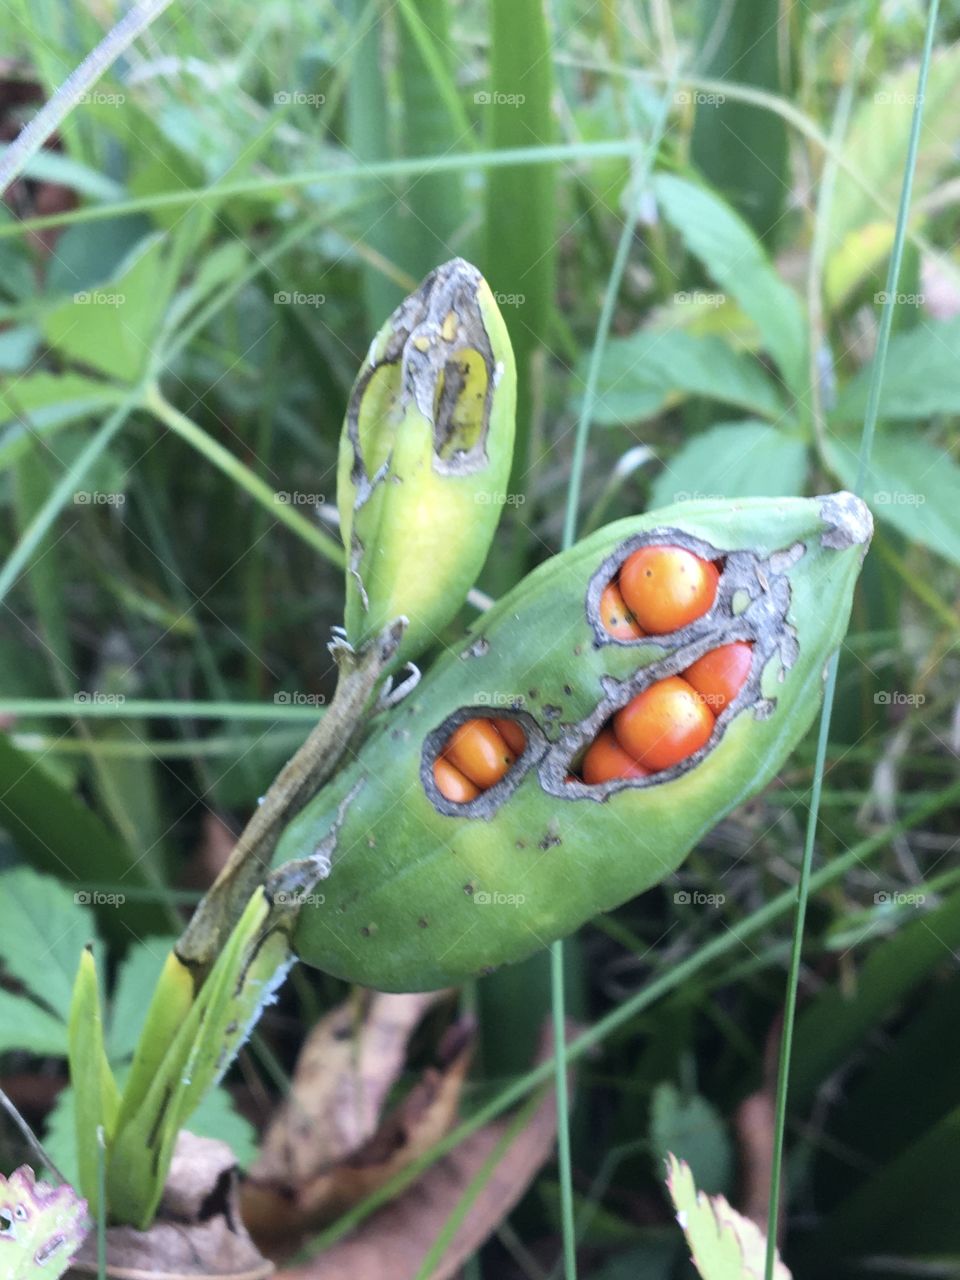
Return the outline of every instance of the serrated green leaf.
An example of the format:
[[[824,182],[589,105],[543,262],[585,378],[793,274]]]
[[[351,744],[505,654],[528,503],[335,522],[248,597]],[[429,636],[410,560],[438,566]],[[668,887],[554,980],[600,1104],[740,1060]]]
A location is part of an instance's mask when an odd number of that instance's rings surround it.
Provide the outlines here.
[[[667,1159],[668,1174],[667,1186],[677,1214],[677,1220],[687,1240],[694,1263],[702,1280],[763,1280],[766,1239],[756,1224],[734,1211],[723,1196],[709,1197],[702,1191],[698,1192],[691,1170],[685,1162],[670,1154]],[[774,1280],[791,1280],[791,1274],[778,1256],[774,1268]]]
[[[0,957],[6,970],[66,1022],[69,1015],[78,959],[95,932],[94,922],[87,907],[77,902],[73,893],[53,878],[41,875],[25,865],[4,872],[0,878]]]
[[[720,337],[695,335],[678,328],[667,330],[645,329],[625,338],[614,338],[607,345],[600,365],[594,420],[601,425],[617,425],[641,420],[654,414],[679,397],[698,396],[734,405],[756,414],[776,418],[785,412],[784,402],[757,360],[748,355],[736,352]],[[580,369],[580,386],[586,380],[586,367]]]
[[[0,1053],[12,1050],[26,1051],[41,1056],[67,1057],[67,1028],[65,1023],[29,999],[0,988]]]
[[[134,383],[144,374],[151,354],[151,346],[168,299],[163,236],[154,234],[138,244],[121,266],[115,277],[102,285],[78,292],[73,298],[50,311],[43,320],[43,329],[48,341],[66,358],[99,371],[123,383]]]
[[[880,419],[916,421],[938,414],[955,414],[960,412],[960,316],[943,324],[921,319],[911,330],[891,336],[882,381],[879,414]],[[860,423],[865,415],[873,372],[872,363],[863,368],[843,389],[831,417],[839,421]]]
[[[715,192],[667,172],[655,176],[653,186],[662,215],[677,229],[689,251],[698,258],[716,283],[734,300],[756,325],[765,347],[777,362],[785,380],[795,395],[803,394],[806,386],[806,323],[799,297],[778,275],[757,237],[742,219]]]
[[[240,1168],[245,1169],[253,1162],[259,1151],[259,1141],[257,1131],[236,1109],[231,1095],[227,1089],[220,1087],[211,1090],[203,1099],[190,1117],[188,1126],[191,1132],[199,1136],[220,1140],[229,1146],[235,1157]]]
[[[808,464],[807,449],[802,440],[786,435],[763,422],[719,423],[692,438],[668,461],[651,488],[650,507],[657,507],[696,496],[734,498],[758,496],[793,496],[803,494]]]
[[[707,1191],[718,1192],[728,1189],[731,1178],[733,1161],[731,1145],[722,1118],[714,1107],[701,1095],[695,1094],[685,1097],[671,1082],[663,1082],[655,1088],[651,1102],[651,1142],[658,1157],[665,1159],[672,1152],[691,1165],[698,1183]]]
[[[955,564],[960,564],[960,467],[944,452],[917,435],[900,432],[878,434],[873,448],[865,496],[875,515],[915,542],[919,542]],[[844,484],[853,485],[857,474],[858,459],[855,443],[839,437],[830,437],[824,443],[825,458],[831,470]]]

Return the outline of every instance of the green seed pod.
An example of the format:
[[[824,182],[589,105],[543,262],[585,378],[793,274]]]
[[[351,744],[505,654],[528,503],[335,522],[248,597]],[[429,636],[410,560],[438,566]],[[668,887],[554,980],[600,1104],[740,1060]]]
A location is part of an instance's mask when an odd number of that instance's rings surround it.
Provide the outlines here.
[[[436,269],[396,310],[374,339],[352,391],[341,436],[338,472],[338,501],[343,539],[348,549],[345,619],[348,640],[358,646],[400,615],[410,620],[397,660],[409,660],[428,646],[459,609],[484,563],[506,496],[515,428],[516,372],[510,340],[490,288],[476,268],[459,258]]]
[[[683,503],[608,526],[540,566],[485,615],[462,644],[442,657],[414,692],[377,725],[354,760],[293,821],[280,839],[278,859],[302,856],[321,844],[351,788],[359,788],[343,812],[322,900],[300,912],[293,945],[302,959],[338,976],[389,991],[442,987],[527,955],[666,878],[716,822],[769,781],[809,726],[820,703],[825,664],[844,636],[856,579],[873,529],[868,510],[849,493],[829,497]],[[591,785],[567,779],[583,751],[612,714],[653,683],[684,671],[704,654],[739,639],[753,644],[749,676],[731,703],[717,716],[708,742],[680,763],[646,777]],[[605,631],[599,619],[599,595],[629,555],[644,545],[681,546],[721,568],[714,603],[703,616],[673,633],[621,642]],[[450,803],[435,786],[432,765],[456,726],[485,714],[517,720],[526,734],[526,748],[502,779],[467,804]]]

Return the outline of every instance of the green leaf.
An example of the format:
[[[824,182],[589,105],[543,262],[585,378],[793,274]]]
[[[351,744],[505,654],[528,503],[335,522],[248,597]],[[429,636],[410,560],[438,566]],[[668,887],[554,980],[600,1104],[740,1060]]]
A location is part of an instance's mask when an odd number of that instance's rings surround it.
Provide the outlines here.
[[[803,441],[786,435],[763,422],[719,423],[694,437],[670,460],[652,485],[650,507],[659,507],[693,497],[737,498],[759,496],[799,496],[804,491],[807,469],[807,450]]]
[[[875,514],[914,542],[919,542],[955,564],[960,564],[960,468],[947,454],[918,435],[901,432],[878,434],[874,445],[865,496]],[[854,442],[830,436],[823,444],[827,464],[846,487],[853,488],[858,468],[857,447]]]
[[[806,322],[800,300],[778,275],[754,233],[732,208],[710,190],[669,173],[657,174],[652,182],[662,215],[677,229],[689,251],[697,257],[720,288],[733,298],[755,324],[765,348],[774,357],[788,386],[798,397],[806,392]]]
[[[151,346],[167,301],[167,273],[164,258],[164,237],[158,233],[141,242],[123,263],[117,275],[107,283],[82,291],[47,314],[42,325],[48,341],[64,356],[80,364],[89,366],[123,383],[134,383],[145,373],[151,353]]]
[[[0,388],[0,427],[7,426],[0,439],[0,468],[5,467],[36,446],[38,434],[48,437],[61,428],[119,403],[123,394],[113,385],[72,373],[60,375],[41,371],[5,384]]]
[[[791,187],[786,121],[780,114],[761,105],[702,94],[695,96],[695,120],[690,151],[695,165],[761,236],[774,235],[780,224],[785,197]],[[796,37],[797,32],[789,33],[799,17],[782,13],[779,0],[736,0],[719,11],[714,0],[700,0],[698,7],[701,54],[709,60],[698,65],[702,74],[714,80],[726,79],[782,95],[790,95],[788,59],[782,57],[782,42]]]
[[[92,951],[88,948],[82,953],[71,1005],[69,1023],[69,1054],[70,1076],[75,1098],[75,1128],[80,1188],[90,1204],[91,1213],[97,1214],[99,1199],[99,1161],[102,1141],[104,1153],[112,1136],[119,1106],[119,1092],[105,1054],[98,980]]]
[[[33,1171],[27,1166],[20,1166],[8,1179],[0,1174],[0,1223],[4,1224],[0,1238],[0,1274],[4,1280],[55,1280],[63,1274],[87,1233],[86,1205],[69,1186],[52,1187],[44,1183],[37,1183]]]
[[[960,414],[960,317],[944,323],[936,323],[922,318],[911,330],[891,336],[882,381],[879,413],[880,419],[916,421],[938,414]],[[837,421],[860,422],[865,415],[873,369],[872,363],[863,368],[843,389],[832,415]]]
[[[677,1214],[677,1220],[683,1231],[691,1251],[692,1258],[702,1280],[759,1280],[763,1276],[766,1241],[758,1226],[732,1209],[723,1196],[709,1197],[697,1189],[692,1172],[685,1162],[670,1154],[667,1159],[668,1171],[667,1186]],[[777,1256],[774,1267],[774,1280],[791,1280],[790,1272]]]
[[[777,418],[785,412],[784,402],[756,359],[737,352],[718,336],[697,336],[678,328],[669,330],[643,329],[628,337],[612,339],[607,345],[600,365],[594,421],[601,425],[620,425],[648,418],[679,397],[697,396],[737,406],[755,414]],[[585,365],[579,371],[581,386],[586,380]]]
[[[243,271],[248,257],[245,245],[237,240],[227,240],[203,256],[192,280],[177,293],[171,303],[165,322],[165,332],[173,331],[180,326],[191,312],[199,308],[212,294],[232,280]]]
[[[653,1147],[659,1157],[665,1159],[672,1152],[676,1152],[693,1167],[697,1181],[706,1191],[719,1192],[729,1187],[732,1171],[732,1150],[723,1121],[716,1109],[702,1095],[694,1094],[685,1098],[671,1082],[663,1082],[654,1089],[651,1104],[650,1136]]]
[[[96,931],[88,908],[77,902],[74,893],[52,878],[38,874],[29,867],[21,866],[4,872],[0,878],[0,956],[8,972],[66,1021],[69,1015],[78,958]]]
[[[149,863],[131,851],[96,814],[58,783],[34,757],[17,749],[6,736],[0,735],[0,776],[6,780],[0,808],[0,824],[8,833],[19,850],[35,865],[60,875],[78,877],[73,886],[82,893],[90,883],[116,883],[122,879],[132,888],[159,888],[149,880]],[[114,902],[95,903],[102,932],[126,945],[131,935],[140,936],[169,927],[169,915],[159,902],[130,900],[119,910]],[[39,889],[35,889],[31,921],[37,912],[39,936],[46,935],[42,904],[53,894],[52,882],[38,876]],[[61,994],[72,984],[78,953],[93,934],[92,923],[72,937],[73,950],[68,964],[69,980],[57,986]],[[0,956],[4,955],[4,899],[0,894]],[[60,1006],[65,1009],[69,998],[64,996]]]
[[[108,1057],[112,1064],[132,1056],[153,992],[175,939],[170,937],[153,937],[139,943],[131,949],[119,967],[112,999],[106,1044]]]
[[[0,373],[5,374],[21,372],[32,361],[41,337],[39,330],[33,325],[23,324],[0,331]]]
[[[241,1169],[245,1169],[254,1161],[259,1151],[259,1139],[256,1129],[236,1110],[232,1096],[225,1088],[219,1087],[211,1090],[203,1099],[191,1116],[189,1122],[189,1130],[196,1135],[220,1140],[230,1147]]]
[[[65,1023],[29,999],[0,988],[0,1053],[12,1050],[26,1051],[41,1056],[67,1057],[67,1028]]]
[[[32,180],[53,183],[70,188],[80,194],[107,202],[121,200],[125,193],[119,184],[63,153],[46,148],[32,157],[23,173]]]

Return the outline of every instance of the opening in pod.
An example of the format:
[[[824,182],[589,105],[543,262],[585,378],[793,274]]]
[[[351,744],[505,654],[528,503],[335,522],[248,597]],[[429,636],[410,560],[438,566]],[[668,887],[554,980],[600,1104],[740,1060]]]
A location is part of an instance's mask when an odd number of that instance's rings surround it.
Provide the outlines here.
[[[637,680],[610,687],[607,696],[587,723],[587,741],[577,747],[571,738],[557,747],[558,758],[544,763],[541,780],[555,783],[558,769],[563,768],[564,793],[574,797],[599,789],[598,799],[607,796],[615,783],[645,787],[669,780],[696,766],[715,745],[730,718],[751,703],[759,715],[770,708],[759,692],[763,661],[756,661],[756,641],[739,638],[708,649],[702,642],[677,652],[653,669],[639,672]]]
[[[591,787],[619,779],[644,779],[680,764],[706,746],[713,734],[717,717],[735,700],[750,674],[753,646],[749,641],[736,641],[707,652],[679,675],[665,677],[649,685],[610,717],[583,752],[574,771],[566,776],[568,782],[581,782]]]
[[[626,540],[617,551],[600,565],[588,588],[586,608],[599,643],[631,644],[644,639],[672,636],[708,618],[717,602],[727,558],[723,552],[678,530],[658,530]]]
[[[495,717],[487,710],[463,708],[427,736],[421,770],[427,792],[441,811],[469,816],[485,816],[513,790],[529,767],[539,759],[547,745],[545,737],[530,716],[519,712],[507,712]]]

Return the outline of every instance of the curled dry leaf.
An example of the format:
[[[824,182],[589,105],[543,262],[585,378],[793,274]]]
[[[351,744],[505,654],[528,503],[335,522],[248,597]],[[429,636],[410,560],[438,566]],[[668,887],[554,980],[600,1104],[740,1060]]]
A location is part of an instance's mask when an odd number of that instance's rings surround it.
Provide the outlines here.
[[[62,1274],[88,1230],[87,1205],[69,1185],[54,1187],[36,1182],[33,1170],[25,1164],[13,1172],[8,1179],[0,1174],[0,1275],[5,1280],[53,1280]]]
[[[355,1233],[306,1264],[280,1270],[278,1280],[415,1280],[442,1230],[467,1196],[470,1200],[469,1208],[444,1250],[429,1280],[450,1280],[518,1202],[542,1166],[552,1155],[556,1134],[555,1094],[550,1090],[505,1148],[516,1119],[509,1116],[481,1129],[432,1166],[413,1186],[372,1216]],[[477,1192],[474,1182],[494,1158],[494,1169]],[[549,1035],[545,1030],[540,1057],[548,1052]]]
[[[449,993],[390,995],[367,992],[332,1011],[316,1026],[301,1052],[289,1097],[266,1134],[261,1155],[242,1188],[243,1215],[254,1238],[286,1253],[294,1249],[302,1233],[344,1210],[383,1184],[434,1144],[446,1132],[455,1117],[473,1046],[472,1029],[462,1024],[452,1027],[439,1045],[440,1065],[427,1071],[402,1102],[385,1120],[381,1115],[388,1094],[402,1072],[408,1040],[426,1012]]]
[[[107,1229],[107,1276],[114,1280],[192,1280],[201,1276],[222,1280],[264,1280],[273,1273],[273,1265],[259,1254],[241,1222],[237,1193],[237,1167],[228,1145],[182,1131],[179,1137],[157,1218],[146,1232],[125,1226]],[[98,1274],[96,1238],[91,1235],[81,1248],[67,1280]]]

